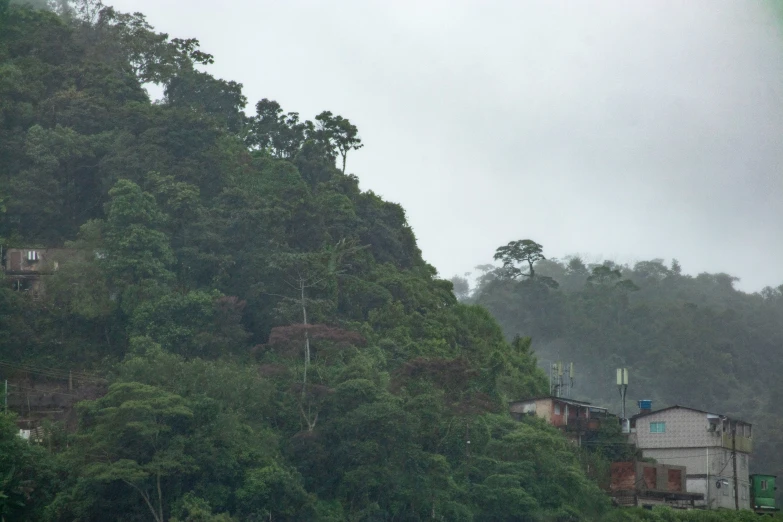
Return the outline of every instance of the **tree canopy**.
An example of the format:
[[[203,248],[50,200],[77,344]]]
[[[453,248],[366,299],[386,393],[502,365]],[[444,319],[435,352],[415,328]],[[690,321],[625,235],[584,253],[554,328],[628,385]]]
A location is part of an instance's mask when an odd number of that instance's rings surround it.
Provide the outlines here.
[[[248,116],[241,84],[211,76],[208,67],[217,58],[200,49],[199,40],[158,33],[140,13],[124,14],[95,0],[11,3],[0,0],[0,236],[3,246],[48,249],[43,291],[35,296],[0,284],[0,375],[9,381],[9,406],[23,417],[0,413],[0,518],[25,521],[452,520],[621,520],[591,475],[609,457],[579,449],[540,419],[511,420],[507,401],[547,393],[547,384],[533,350],[563,330],[564,293],[579,285],[573,314],[597,313],[565,330],[598,348],[601,331],[623,331],[626,320],[644,321],[633,300],[653,287],[615,267],[596,271],[575,262],[565,268],[543,256],[541,245],[527,239],[497,250],[506,272],[486,272],[476,299],[487,306],[458,302],[453,286],[424,261],[403,208],[359,187],[358,177],[346,173],[347,155],[363,147],[355,124],[326,110],[308,120],[265,97]],[[693,344],[685,334],[677,342],[713,356],[713,342],[733,342],[726,328],[739,321],[737,313],[685,306],[664,315],[671,325],[689,318],[703,331],[720,327],[727,336]],[[757,320],[773,343],[780,291],[771,289],[754,300],[772,303]],[[704,276],[695,288],[735,297],[729,276]],[[757,368],[752,361],[723,357],[714,377]],[[152,104],[144,87],[151,82],[163,88],[164,100]],[[648,265],[648,279],[664,285],[670,274]],[[526,305],[503,308],[507,297],[520,294]],[[528,337],[505,338],[499,323]],[[18,437],[20,425],[32,428],[30,443]],[[509,323],[515,313],[524,324]]]
[[[46,247],[59,268],[44,276],[45,292],[36,300],[3,284],[0,296],[0,370],[11,384],[11,405],[23,404],[41,390],[58,397],[54,419],[30,406],[23,421],[0,415],[0,505],[5,520],[493,520],[513,509],[516,519],[553,519],[575,513],[597,520],[609,507],[606,497],[586,475],[578,452],[558,431],[537,421],[515,422],[506,415],[506,401],[547,390],[528,339],[506,342],[496,321],[481,307],[458,303],[451,288],[422,257],[403,208],[359,189],[357,177],[346,173],[347,155],[363,146],[357,127],[345,117],[324,110],[309,121],[266,98],[255,103],[255,115],[246,115],[242,84],[212,77],[204,67],[214,60],[195,40],[158,33],[140,13],[124,14],[93,0],[58,3],[55,10],[20,4],[3,5],[0,38],[0,233],[4,247]],[[15,434],[14,422],[34,422],[38,414],[46,435],[40,443],[26,443]],[[152,104],[143,85],[160,84],[166,96]]]
[[[463,301],[484,305],[500,323],[508,340],[519,334],[534,338],[537,353],[542,359],[575,361],[577,390],[583,399],[620,409],[614,382],[614,369],[625,366],[631,373],[630,398],[651,399],[656,407],[681,404],[738,418],[754,424],[754,458],[751,463],[752,472],[783,474],[783,462],[777,449],[783,441],[781,427],[783,411],[777,398],[780,387],[778,376],[782,369],[778,354],[783,353],[783,286],[765,288],[759,293],[745,293],[734,288],[735,278],[727,274],[684,275],[678,262],[654,259],[623,266],[610,261],[587,265],[577,255],[562,260],[542,258],[534,261],[535,277],[552,277],[560,286],[544,289],[507,277],[507,267],[487,267],[476,286]]]

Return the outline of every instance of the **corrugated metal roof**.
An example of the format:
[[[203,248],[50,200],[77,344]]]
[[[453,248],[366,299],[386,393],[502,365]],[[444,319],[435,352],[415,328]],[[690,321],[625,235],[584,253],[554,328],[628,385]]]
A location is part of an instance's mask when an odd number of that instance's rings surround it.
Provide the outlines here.
[[[607,408],[600,407],[596,406],[592,406],[591,403],[584,401],[580,401],[572,399],[552,396],[540,396],[531,398],[513,401],[509,401],[509,404],[515,404],[534,401],[545,399],[555,400],[569,404],[581,406],[588,406],[595,409],[607,410]]]
[[[739,419],[730,418],[724,415],[714,413],[694,408],[681,405],[675,405],[653,411],[644,413],[637,414],[629,418],[632,420],[656,414],[670,410],[678,408],[705,414],[708,415],[713,415],[731,420],[742,423],[742,424],[751,425],[750,423],[743,421]]]

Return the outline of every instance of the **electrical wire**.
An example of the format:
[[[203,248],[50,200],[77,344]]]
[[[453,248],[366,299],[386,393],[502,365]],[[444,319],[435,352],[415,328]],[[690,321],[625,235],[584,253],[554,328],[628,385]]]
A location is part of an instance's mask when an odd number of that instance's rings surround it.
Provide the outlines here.
[[[95,379],[96,377],[86,373],[58,368],[35,366],[27,364],[12,362],[0,359],[0,364],[10,366],[12,366],[24,369],[29,369],[48,373],[66,375],[70,374],[74,376],[86,379]]]
[[[50,369],[0,360],[0,366],[3,366],[43,376],[59,379],[64,379],[74,378],[80,381],[88,381],[96,383],[106,382],[104,379],[79,372],[73,372],[68,370]]]
[[[51,390],[44,390],[33,388],[24,387],[9,383],[9,388],[12,387],[21,390],[37,392],[43,394],[55,394],[69,396],[77,397],[80,395],[76,394],[70,393]],[[20,393],[17,395],[29,395],[26,393]],[[13,394],[9,391],[9,395]]]

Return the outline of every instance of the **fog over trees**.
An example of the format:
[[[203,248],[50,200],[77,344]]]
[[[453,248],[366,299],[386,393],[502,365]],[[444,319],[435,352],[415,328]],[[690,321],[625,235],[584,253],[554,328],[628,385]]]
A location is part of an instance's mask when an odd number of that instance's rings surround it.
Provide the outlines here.
[[[580,395],[610,404],[608,371],[619,364],[632,369],[632,393],[657,401],[720,409],[756,424],[758,464],[773,472],[780,470],[781,418],[778,373],[783,342],[783,288],[773,285],[754,295],[736,290],[734,277],[723,273],[686,275],[678,262],[596,263],[550,255],[548,241],[510,235],[477,256],[497,261],[449,282],[422,253],[406,208],[362,187],[356,173],[373,170],[360,159],[375,146],[390,158],[405,156],[404,141],[366,131],[359,118],[340,107],[290,103],[288,93],[251,94],[241,80],[216,73],[224,56],[193,36],[161,32],[140,12],[127,12],[96,0],[0,1],[0,241],[3,269],[0,279],[0,521],[104,521],[372,520],[529,521],[746,520],[749,513],[685,513],[614,508],[606,491],[610,462],[640,457],[613,422],[604,422],[582,447],[539,417],[511,418],[508,401],[548,394],[547,374],[539,366],[558,356],[576,361]],[[254,48],[255,64],[274,77],[275,51]],[[327,87],[319,71],[303,65],[308,92]],[[445,199],[420,181],[412,191],[433,202]],[[275,19],[297,41],[297,20]],[[532,191],[513,195],[517,201],[536,199]]]

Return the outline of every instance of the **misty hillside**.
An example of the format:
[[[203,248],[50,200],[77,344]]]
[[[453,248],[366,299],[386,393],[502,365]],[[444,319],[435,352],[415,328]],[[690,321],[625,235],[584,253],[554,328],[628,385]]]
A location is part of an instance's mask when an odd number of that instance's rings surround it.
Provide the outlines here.
[[[0,229],[4,271],[0,294],[0,379],[8,384],[8,414],[0,414],[0,517],[4,520],[183,520],[498,520],[510,511],[519,517],[557,520],[603,518],[609,500],[587,476],[585,462],[606,466],[604,457],[581,455],[557,430],[538,421],[514,422],[505,411],[507,399],[542,393],[546,385],[524,339],[506,343],[496,322],[480,307],[457,303],[451,287],[422,258],[402,207],[360,190],[350,160],[362,144],[358,129],[348,119],[325,110],[308,120],[266,98],[247,117],[242,85],[216,78],[198,68],[215,60],[192,39],[175,39],[152,29],[141,14],[125,14],[91,1],[59,3],[59,13],[0,2]],[[144,84],[163,87],[165,101],[151,104]],[[19,428],[38,443],[21,440]]]
[[[727,274],[684,275],[675,259],[668,264],[658,259],[622,266],[610,262],[587,266],[577,255],[565,260],[538,260],[531,278],[526,264],[521,272],[487,266],[471,294],[464,279],[454,278],[464,300],[485,306],[500,323],[508,339],[516,335],[532,336],[534,350],[543,368],[555,361],[574,361],[576,369],[575,395],[619,411],[621,404],[615,383],[615,368],[630,368],[629,413],[636,412],[636,399],[652,399],[655,408],[678,404],[725,414],[754,423],[755,448],[750,470],[783,475],[783,303],[783,286],[768,287],[753,295],[734,289],[735,278]]]
[[[585,285],[587,267],[539,264],[540,278],[525,284],[492,271],[485,276],[472,304],[463,303],[423,257],[403,207],[361,189],[351,163],[364,145],[359,127],[348,118],[328,110],[303,116],[271,99],[247,100],[241,84],[206,73],[215,60],[197,41],[157,32],[141,13],[125,14],[94,0],[0,2],[0,371],[4,406],[0,416],[0,521],[153,521],[157,522],[310,521],[524,521],[747,520],[746,515],[615,509],[605,491],[610,462],[634,457],[614,422],[603,423],[592,450],[576,446],[554,427],[535,417],[512,420],[507,401],[547,393],[547,382],[531,345],[563,347],[630,366],[649,397],[662,400],[677,391],[649,384],[657,378],[682,391],[683,402],[713,396],[720,407],[744,413],[750,403],[756,416],[775,404],[768,391],[777,362],[762,350],[780,348],[780,292],[751,297],[735,292],[726,276],[691,278],[667,272],[630,285],[615,285],[614,272]],[[639,369],[676,355],[667,374]],[[584,392],[600,399],[601,385],[590,388],[585,377]],[[146,89],[163,91],[163,100],[152,103]],[[696,381],[697,351],[705,367]],[[669,299],[674,282],[682,303]],[[506,338],[502,328],[529,336]],[[758,339],[753,358],[743,350]],[[686,393],[685,377],[698,389]]]

